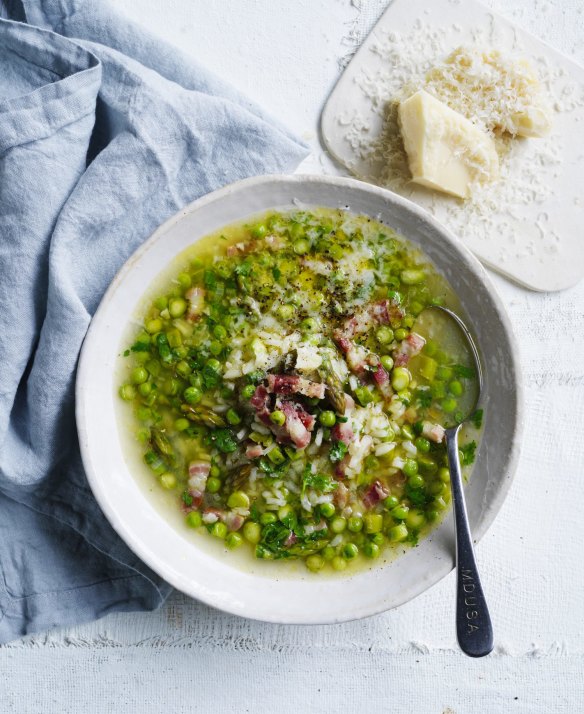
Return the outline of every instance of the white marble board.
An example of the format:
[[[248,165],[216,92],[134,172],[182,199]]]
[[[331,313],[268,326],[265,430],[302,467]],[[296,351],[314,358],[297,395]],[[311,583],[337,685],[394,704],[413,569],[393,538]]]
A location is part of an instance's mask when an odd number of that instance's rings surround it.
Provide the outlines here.
[[[584,197],[582,187],[584,175],[584,68],[474,0],[393,0],[338,81],[323,110],[321,121],[322,137],[332,155],[358,177],[391,188],[426,208],[463,240],[482,262],[524,286],[539,291],[561,290],[576,284],[584,274]],[[383,161],[367,150],[381,136],[387,92],[411,78],[407,74],[429,67],[433,59],[440,60],[456,47],[469,44],[490,47],[515,56],[526,57],[546,81],[544,86],[553,107],[553,130],[548,138],[514,140],[512,152],[503,159],[500,180],[467,202],[408,183],[387,181],[382,176]],[[416,68],[400,65],[400,59],[417,47]]]

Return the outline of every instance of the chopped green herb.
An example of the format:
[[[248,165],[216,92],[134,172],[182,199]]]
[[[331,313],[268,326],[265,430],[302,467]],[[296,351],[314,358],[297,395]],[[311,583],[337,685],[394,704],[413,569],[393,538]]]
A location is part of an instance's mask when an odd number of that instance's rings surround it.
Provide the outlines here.
[[[476,429],[480,429],[482,425],[483,415],[483,409],[478,409],[471,415],[470,419]]]
[[[335,463],[341,461],[347,453],[348,449],[347,445],[341,441],[337,441],[332,444],[330,449],[329,456],[331,462]]]
[[[471,465],[474,462],[477,445],[475,441],[472,441],[467,444],[463,446],[459,449],[461,453],[461,462],[463,466]]]
[[[475,371],[473,368],[458,364],[453,366],[453,372],[456,377],[461,377],[467,379],[471,379],[475,378]]]

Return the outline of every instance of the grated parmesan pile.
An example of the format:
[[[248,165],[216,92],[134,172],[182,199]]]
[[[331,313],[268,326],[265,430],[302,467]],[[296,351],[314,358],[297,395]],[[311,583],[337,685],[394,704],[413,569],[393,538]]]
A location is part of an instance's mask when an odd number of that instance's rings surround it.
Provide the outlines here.
[[[486,80],[485,73],[502,73],[505,63],[498,53],[491,53],[491,69],[486,62],[476,63],[473,59],[493,42],[487,31],[477,29],[472,34],[471,47],[455,50],[460,44],[460,27],[455,25],[433,29],[418,19],[410,33],[392,31],[378,34],[370,49],[386,69],[382,72],[364,69],[355,81],[369,104],[369,113],[348,110],[336,117],[355,160],[347,160],[347,166],[363,179],[382,186],[415,200],[432,213],[438,213],[459,236],[489,241],[493,230],[493,216],[497,214],[496,231],[508,249],[501,248],[500,261],[504,263],[510,250],[518,258],[536,251],[534,244],[518,246],[516,235],[517,209],[530,204],[541,204],[554,195],[553,180],[559,176],[562,148],[561,137],[553,133],[543,138],[527,140],[513,138],[512,133],[516,131],[515,116],[525,109],[525,91],[535,78],[543,93],[535,98],[545,112],[568,112],[584,105],[584,90],[568,84],[559,97],[552,96],[552,85],[564,71],[550,66],[541,58],[535,58],[535,70],[526,66],[523,74],[514,70],[489,93],[478,92],[475,87]],[[491,184],[484,184],[467,200],[435,194],[412,184],[407,158],[397,123],[397,106],[419,89],[424,89],[487,131],[494,140],[500,161],[500,178]],[[540,213],[536,222],[542,242],[538,249],[550,253],[558,251],[559,238],[548,222],[548,214]],[[469,63],[466,86],[461,85],[457,67],[460,62]],[[513,55],[521,55],[521,47],[515,46]],[[511,80],[512,73],[519,82],[519,88]]]

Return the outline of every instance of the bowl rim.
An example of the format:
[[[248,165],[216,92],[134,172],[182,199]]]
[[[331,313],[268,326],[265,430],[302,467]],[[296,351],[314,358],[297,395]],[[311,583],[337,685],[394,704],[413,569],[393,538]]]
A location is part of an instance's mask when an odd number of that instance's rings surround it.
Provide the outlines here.
[[[204,588],[191,581],[192,587],[187,591],[183,580],[156,558],[111,507],[107,491],[100,482],[98,465],[94,462],[87,439],[86,420],[85,385],[90,375],[90,356],[94,349],[93,342],[101,327],[106,306],[136,262],[168,231],[187,216],[242,189],[272,183],[296,185],[304,183],[320,183],[346,190],[357,189],[384,199],[428,226],[457,252],[466,269],[489,290],[497,315],[504,327],[510,347],[511,370],[514,380],[515,398],[514,430],[505,473],[499,478],[497,490],[484,509],[480,523],[473,530],[473,543],[478,543],[489,529],[506,498],[517,470],[524,427],[524,391],[519,360],[519,351],[511,323],[500,297],[487,273],[478,260],[460,240],[423,208],[403,197],[388,190],[354,178],[311,174],[293,174],[289,175],[262,175],[239,180],[196,199],[162,223],[130,256],[115,275],[103,296],[87,330],[79,356],[75,388],[75,415],[82,461],[91,490],[105,516],[115,531],[135,554],[156,573],[173,587],[213,608],[250,619],[277,624],[331,624],[356,620],[375,615],[400,606],[421,594],[447,576],[455,567],[453,559],[443,560],[432,569],[432,577],[418,579],[416,587],[411,587],[388,602],[383,598],[377,601],[377,605],[363,609],[349,608],[346,614],[327,618],[317,617],[285,617],[276,614],[243,612],[224,603],[217,603]]]

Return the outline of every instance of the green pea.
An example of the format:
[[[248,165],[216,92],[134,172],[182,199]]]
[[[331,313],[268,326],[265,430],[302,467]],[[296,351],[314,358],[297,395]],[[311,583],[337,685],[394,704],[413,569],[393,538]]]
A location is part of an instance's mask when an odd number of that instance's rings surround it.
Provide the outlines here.
[[[391,495],[384,500],[384,505],[387,510],[390,510],[394,508],[399,504],[399,500],[395,496]]]
[[[408,458],[406,460],[402,470],[405,475],[409,477],[416,475],[418,472],[418,463],[414,459]]]
[[[330,527],[333,533],[338,534],[343,532],[346,528],[347,524],[346,518],[338,516],[340,517],[334,517],[330,524]]]
[[[230,408],[226,414],[226,419],[228,423],[234,426],[241,424],[242,418],[234,409]]]
[[[211,464],[209,475],[214,478],[218,478],[220,476],[221,472],[220,468],[215,464]]]
[[[267,230],[265,224],[258,224],[252,228],[251,233],[252,237],[256,239],[262,239],[266,234]]]
[[[152,385],[148,382],[141,382],[143,383],[138,386],[138,392],[139,390],[141,396],[146,397],[149,395],[152,390]]]
[[[464,388],[462,384],[459,380],[453,380],[448,384],[448,389],[452,395],[458,397],[462,396],[463,392],[464,392]]]
[[[453,375],[453,370],[449,367],[442,365],[437,368],[436,374],[436,378],[443,381],[447,381],[451,379]]]
[[[237,548],[242,545],[243,541],[242,537],[239,533],[233,532],[228,534],[225,540],[227,547],[232,550]]]
[[[380,532],[376,533],[375,533],[370,536],[370,541],[379,547],[381,547],[385,542],[385,536]]]
[[[266,512],[262,514],[261,515],[259,519],[260,524],[265,525],[273,524],[274,523],[278,520],[276,515],[274,513],[270,512]]]
[[[446,398],[441,401],[440,405],[442,409],[445,413],[451,413],[455,411],[457,407],[457,401],[453,398]]]
[[[416,475],[410,476],[408,480],[408,485],[412,488],[417,489],[423,487],[425,484],[424,478],[421,475],[417,474]]]
[[[191,287],[192,282],[191,277],[188,273],[182,272],[177,276],[177,280],[181,288],[185,290]]]
[[[417,316],[424,310],[424,306],[421,302],[415,301],[413,301],[410,306],[410,309],[412,313],[416,316]]]
[[[332,559],[331,564],[334,570],[341,571],[346,569],[347,565],[347,560],[340,556],[336,556]]]
[[[334,515],[336,510],[334,504],[330,503],[331,502],[328,502],[320,504],[320,512],[322,516],[326,518],[330,518]]]
[[[377,330],[376,335],[377,341],[381,344],[387,344],[393,341],[394,337],[393,329],[392,331],[390,327],[382,326]]]
[[[430,484],[429,490],[432,495],[437,496],[441,495],[448,486],[440,480],[436,480]]]
[[[408,336],[408,332],[406,329],[402,328],[398,328],[394,333],[395,339],[398,341],[402,341]]]
[[[216,493],[220,490],[221,486],[221,482],[219,478],[210,477],[207,481],[206,486],[206,490],[210,493]]]
[[[335,425],[336,421],[336,414],[332,411],[327,410],[322,412],[319,416],[319,420],[322,425],[326,427],[331,427]]]
[[[450,483],[450,472],[448,468],[444,467],[443,467],[439,469],[438,473],[438,477],[443,483],[448,484]]]
[[[394,519],[398,520],[402,520],[406,517],[409,510],[407,506],[400,504],[391,510],[390,514]]]
[[[163,328],[163,321],[157,318],[149,321],[145,326],[148,333],[153,334],[160,332]]]
[[[394,361],[392,357],[388,355],[383,355],[380,359],[381,363],[383,367],[387,372],[391,372],[394,366]]]
[[[134,387],[130,384],[126,384],[121,386],[119,390],[119,394],[122,399],[126,401],[131,401],[136,396],[136,392]]]
[[[223,539],[227,536],[228,530],[226,524],[220,521],[218,521],[212,525],[210,532],[213,536],[218,538]]]
[[[365,556],[371,559],[374,559],[378,557],[380,553],[380,549],[378,545],[372,542],[367,542],[363,547],[363,552]]]
[[[202,524],[202,519],[201,514],[197,511],[192,511],[187,514],[185,520],[187,525],[191,528],[199,528]]]
[[[260,540],[261,536],[261,530],[259,524],[252,521],[249,521],[244,524],[243,529],[243,535],[245,539],[249,542],[253,544],[257,544]]]
[[[138,385],[146,382],[148,378],[148,374],[147,370],[143,367],[135,367],[131,373],[131,380],[134,384]]]
[[[364,521],[364,527],[366,534],[372,534],[377,533],[381,531],[383,526],[383,516],[380,514],[366,514],[363,519]]]
[[[310,317],[303,320],[300,325],[300,328],[303,332],[312,333],[316,332],[319,328],[318,321],[314,318]]]
[[[199,388],[195,387],[188,387],[183,393],[183,398],[187,403],[192,405],[198,403],[202,398],[202,392]]]
[[[409,269],[401,272],[400,277],[402,283],[406,285],[413,285],[418,284],[423,282],[425,278],[425,274],[423,270],[419,269]]]
[[[221,342],[216,340],[214,340],[210,342],[209,347],[209,351],[210,351],[212,355],[217,356],[222,352],[223,348],[223,346]]]
[[[368,404],[372,402],[373,396],[370,390],[367,387],[361,386],[355,390],[355,395],[360,404],[364,407]]]
[[[207,368],[215,372],[219,372],[221,368],[221,363],[216,359],[212,358],[208,360],[207,359],[206,366]]]
[[[172,298],[169,302],[168,310],[172,318],[176,319],[181,317],[185,312],[187,308],[186,300],[181,297],[175,297],[177,298]]]
[[[157,298],[156,298],[153,303],[154,307],[161,311],[167,308],[168,304],[168,300],[165,296],[161,296]]]
[[[358,556],[359,552],[358,546],[356,544],[349,542],[344,545],[343,552],[344,557],[349,560],[356,558]]]
[[[298,255],[303,255],[307,253],[310,249],[310,244],[308,240],[304,238],[299,238],[293,242],[293,248],[294,252]]]
[[[175,488],[177,484],[177,480],[173,473],[167,473],[160,474],[159,481],[162,487],[167,490],[170,490]]]
[[[427,453],[430,451],[431,445],[429,441],[423,437],[419,437],[415,439],[414,444],[419,452],[423,453]]]
[[[397,367],[392,371],[391,383],[394,390],[399,392],[407,388],[410,384],[411,376],[408,370],[404,367]]]
[[[242,399],[247,401],[248,400],[253,396],[256,390],[256,387],[252,384],[248,385],[246,385],[241,391],[241,395]]]
[[[347,526],[350,531],[356,533],[363,529],[363,519],[357,516],[353,516],[348,519]]]
[[[241,508],[248,509],[250,505],[250,498],[245,492],[241,491],[236,491],[229,495],[227,502],[228,508]]]
[[[227,330],[222,325],[218,324],[213,327],[213,336],[218,340],[224,340],[227,336]]]
[[[289,320],[294,316],[295,312],[295,306],[288,304],[282,304],[278,309],[278,313],[279,317],[283,320]]]
[[[331,546],[326,546],[321,552],[322,557],[325,561],[329,561],[333,560],[336,554],[336,553],[335,549]]]
[[[286,416],[285,416],[284,412],[280,411],[281,410],[276,410],[270,414],[270,419],[273,423],[281,426],[285,424],[286,420]]]
[[[189,428],[190,424],[189,420],[185,418],[179,418],[174,421],[174,427],[177,431],[181,432],[184,431]]]
[[[325,562],[321,556],[317,555],[312,555],[307,557],[305,561],[306,567],[312,572],[317,572],[321,570],[324,566]]]
[[[388,536],[391,542],[401,542],[405,540],[408,536],[408,530],[405,524],[401,523],[389,529]]]

